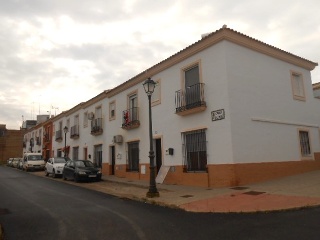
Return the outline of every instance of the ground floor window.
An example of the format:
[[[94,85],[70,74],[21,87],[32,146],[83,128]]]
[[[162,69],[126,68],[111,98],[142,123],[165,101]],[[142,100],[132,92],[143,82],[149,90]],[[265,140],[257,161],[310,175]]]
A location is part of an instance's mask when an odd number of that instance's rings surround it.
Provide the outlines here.
[[[94,146],[94,155],[93,162],[96,166],[101,168],[102,166],[102,145],[98,145]]]
[[[79,160],[79,156],[78,158],[79,154],[79,147],[73,147],[73,152],[72,156],[73,154],[72,159],[75,160]]]
[[[300,130],[299,133],[300,143],[301,153],[302,157],[306,157],[311,155],[311,150],[309,136],[309,132],[304,130]]]
[[[128,145],[128,150],[127,167],[127,171],[139,171],[139,142],[129,142]]]
[[[207,146],[206,137],[206,133],[204,129],[193,131],[182,133],[183,150],[184,156],[184,167],[187,172],[206,171],[207,169],[207,153],[206,144]]]
[[[61,149],[58,149],[57,152],[57,157],[62,157],[62,153]]]

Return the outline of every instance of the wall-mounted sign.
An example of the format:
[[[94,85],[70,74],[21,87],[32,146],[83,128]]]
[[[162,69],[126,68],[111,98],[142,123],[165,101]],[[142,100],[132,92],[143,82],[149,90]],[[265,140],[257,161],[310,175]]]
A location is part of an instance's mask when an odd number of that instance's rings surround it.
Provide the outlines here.
[[[215,121],[225,119],[225,113],[224,109],[218,109],[220,110],[213,111],[211,112],[212,120],[213,121]]]

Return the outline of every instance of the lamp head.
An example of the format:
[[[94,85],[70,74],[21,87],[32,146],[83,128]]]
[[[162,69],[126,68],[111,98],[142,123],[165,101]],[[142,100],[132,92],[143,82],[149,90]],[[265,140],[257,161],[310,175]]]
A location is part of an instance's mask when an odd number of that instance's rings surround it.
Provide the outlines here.
[[[154,90],[156,83],[149,77],[143,84],[144,89],[147,95],[150,96],[151,96],[154,91]]]

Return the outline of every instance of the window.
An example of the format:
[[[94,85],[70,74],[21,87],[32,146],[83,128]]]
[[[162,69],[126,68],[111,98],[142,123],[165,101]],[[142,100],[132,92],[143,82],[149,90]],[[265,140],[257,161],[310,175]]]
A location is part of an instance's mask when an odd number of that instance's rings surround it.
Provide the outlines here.
[[[128,157],[127,170],[130,171],[139,171],[139,142],[129,142],[128,145]]]
[[[151,98],[152,106],[153,106],[157,105],[161,103],[161,82],[160,80],[156,80],[155,83],[156,83],[153,94],[152,94]]]
[[[293,97],[294,99],[299,100],[305,101],[305,97],[304,84],[303,79],[301,74],[295,72],[291,72],[291,81],[292,85]]]
[[[116,117],[115,113],[116,109],[116,106],[115,101],[113,101],[109,103],[109,120],[114,120]]]
[[[67,119],[66,124],[66,125],[70,132],[70,119]]]
[[[75,115],[74,118],[74,125],[77,126],[79,125],[79,115]]]
[[[79,147],[73,147],[73,151],[72,158],[74,160],[79,160],[79,156],[78,158],[79,154]]]
[[[309,132],[304,130],[299,130],[299,138],[300,142],[301,156],[303,157],[307,157],[311,156],[311,149],[309,137]]]
[[[182,136],[183,145],[184,161],[184,165],[186,172],[206,171],[207,167],[207,160],[206,139],[206,134],[205,129],[201,129],[201,130],[192,131],[183,133]]]
[[[83,126],[86,127],[88,126],[88,112],[86,112],[88,111],[84,112],[83,119]]]

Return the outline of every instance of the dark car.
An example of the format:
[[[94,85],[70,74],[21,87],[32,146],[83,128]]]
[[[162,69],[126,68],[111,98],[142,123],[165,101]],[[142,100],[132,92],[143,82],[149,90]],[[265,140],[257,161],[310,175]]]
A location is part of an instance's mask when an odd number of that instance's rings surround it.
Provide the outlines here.
[[[93,180],[100,181],[101,179],[102,174],[100,168],[95,167],[95,166],[91,161],[85,160],[69,160],[65,165],[63,169],[63,180],[72,179],[76,182]]]

